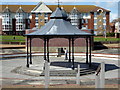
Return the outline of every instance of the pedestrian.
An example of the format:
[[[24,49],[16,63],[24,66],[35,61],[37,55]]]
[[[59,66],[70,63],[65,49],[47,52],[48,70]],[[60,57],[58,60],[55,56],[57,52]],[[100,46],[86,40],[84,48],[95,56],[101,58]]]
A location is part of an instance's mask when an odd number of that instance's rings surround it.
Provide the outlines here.
[[[65,56],[65,60],[68,60],[68,55],[67,57],[68,51],[65,47],[64,49],[65,54],[64,52]]]
[[[117,30],[116,28],[114,32],[115,34],[115,38],[117,38]]]

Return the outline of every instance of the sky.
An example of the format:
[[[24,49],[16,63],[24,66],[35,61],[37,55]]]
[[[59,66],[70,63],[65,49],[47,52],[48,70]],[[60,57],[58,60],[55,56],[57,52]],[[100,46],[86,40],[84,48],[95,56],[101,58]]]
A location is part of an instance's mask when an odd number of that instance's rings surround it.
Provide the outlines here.
[[[120,8],[120,2],[119,5],[118,5],[119,0],[59,0],[61,3],[59,4],[64,5],[74,5],[72,4],[77,5],[94,5],[99,6],[103,8],[107,9],[111,11],[110,14],[110,21],[111,21],[118,18],[118,6],[119,6],[119,10]],[[45,3],[47,5],[56,5],[58,0],[24,0],[25,1],[21,0],[1,0],[0,3],[1,4],[8,4],[6,5],[12,4],[10,5],[14,4],[17,5],[15,4],[20,5],[36,5],[41,1]]]

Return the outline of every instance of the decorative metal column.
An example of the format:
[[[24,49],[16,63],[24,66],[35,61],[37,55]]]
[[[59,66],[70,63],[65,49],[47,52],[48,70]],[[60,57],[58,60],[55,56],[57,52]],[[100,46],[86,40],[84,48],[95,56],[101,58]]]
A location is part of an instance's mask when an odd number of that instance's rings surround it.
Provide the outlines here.
[[[86,36],[86,62],[88,65],[88,38]]]
[[[28,40],[29,40],[27,36],[27,65],[25,66],[29,67],[29,56],[28,53],[29,55],[28,48]]]
[[[91,66],[91,37],[89,37],[89,66]]]
[[[72,68],[74,71],[74,38],[72,38]]]
[[[32,58],[31,47],[31,40],[32,38],[30,36],[30,64],[32,64]]]
[[[47,38],[47,60],[49,63],[49,38]]]
[[[46,60],[46,38],[44,38],[44,60]]]
[[[71,62],[71,38],[69,38],[69,62]]]

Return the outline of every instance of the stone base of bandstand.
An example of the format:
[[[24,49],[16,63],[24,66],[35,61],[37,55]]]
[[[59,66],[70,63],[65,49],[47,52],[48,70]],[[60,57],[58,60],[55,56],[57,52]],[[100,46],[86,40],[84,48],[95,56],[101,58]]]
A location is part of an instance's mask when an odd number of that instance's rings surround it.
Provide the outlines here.
[[[76,80],[74,79],[76,79],[77,67],[79,63],[81,67],[80,70],[80,76],[94,74],[97,66],[94,66],[90,68],[89,65],[85,63],[85,58],[81,58],[81,59],[78,57],[75,58],[75,68],[76,69],[72,70],[72,63],[68,62],[68,60],[64,60],[64,56],[60,57],[52,57],[54,56],[50,57],[50,75],[51,81],[50,79],[50,84],[76,84]],[[27,81],[30,83],[34,83],[32,82],[42,84],[44,85],[45,74],[44,71],[45,73],[44,66],[44,61],[42,57],[40,56],[34,56],[33,59],[33,64],[31,64],[29,68],[21,66],[15,68],[10,72],[15,73],[16,73],[24,75],[32,76],[38,78],[39,76],[40,80],[36,81]],[[94,81],[90,84],[94,85]],[[22,81],[21,83],[23,84]]]
[[[58,49],[61,48],[63,48],[64,51],[64,48],[66,48],[69,52],[69,48],[67,47],[53,47],[49,47],[49,52],[53,53],[52,52],[58,53]],[[76,53],[86,52],[86,47],[74,47],[75,54]],[[32,48],[32,52],[44,52],[44,48],[42,47],[32,47],[31,50]],[[29,47],[29,49],[30,49],[30,48]],[[88,50],[89,50],[89,49],[88,48]]]

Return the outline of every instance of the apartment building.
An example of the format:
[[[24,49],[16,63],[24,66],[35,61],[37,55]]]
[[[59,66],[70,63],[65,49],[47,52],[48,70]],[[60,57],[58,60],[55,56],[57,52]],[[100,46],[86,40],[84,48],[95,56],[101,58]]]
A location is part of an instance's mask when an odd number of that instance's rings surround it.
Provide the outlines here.
[[[2,11],[0,11],[0,28],[1,34],[20,34],[18,35],[24,34],[25,30],[27,29],[31,29],[35,27],[40,28],[48,22],[50,18],[50,16],[57,6],[58,5],[46,5],[45,3],[41,2],[37,4],[39,5],[24,5],[18,6],[20,5],[2,5]],[[93,5],[61,5],[62,10],[67,13],[67,18],[70,22],[73,25],[80,29],[93,29],[95,34],[99,35],[100,34],[104,34],[105,32],[109,32],[110,28],[109,24],[110,12],[110,11],[100,7]],[[6,23],[7,22],[9,23]]]
[[[0,34],[11,35],[21,35],[25,34],[25,30],[29,28],[30,28],[29,21],[29,16],[28,18],[29,12],[25,12],[22,8],[21,6],[13,5],[7,5],[6,8],[4,4],[3,9],[0,14]]]
[[[115,33],[120,33],[120,22],[119,21],[115,23],[115,27],[116,31]]]

